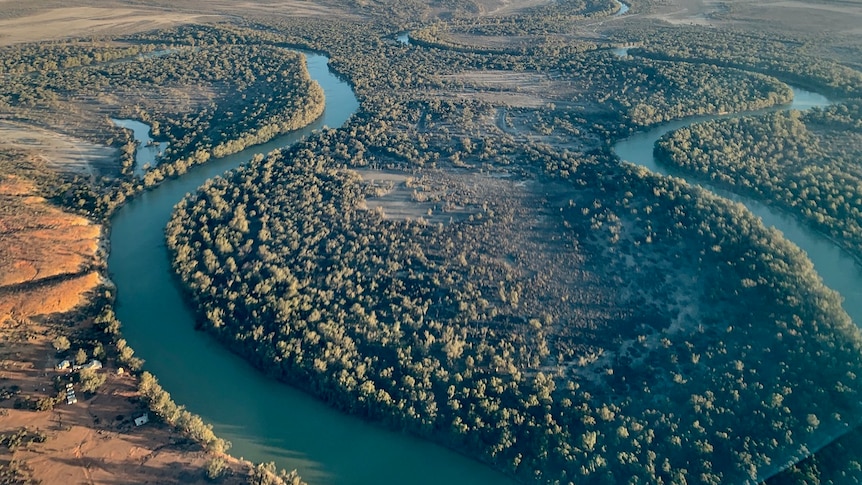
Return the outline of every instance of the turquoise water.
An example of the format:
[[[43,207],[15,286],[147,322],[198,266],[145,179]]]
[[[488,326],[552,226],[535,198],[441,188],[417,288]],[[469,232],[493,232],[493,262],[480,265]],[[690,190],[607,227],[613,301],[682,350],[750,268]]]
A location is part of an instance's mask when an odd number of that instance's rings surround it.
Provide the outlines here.
[[[306,481],[317,484],[477,484],[506,483],[510,480],[482,464],[434,444],[376,426],[334,410],[306,394],[268,378],[206,334],[194,330],[195,315],[173,277],[162,233],[175,204],[210,178],[236,167],[254,155],[292,144],[323,126],[337,127],[343,125],[359,106],[349,85],[328,71],[326,56],[306,54],[310,74],[324,88],[327,106],[322,118],[309,127],[248,150],[198,166],[180,178],[167,181],[154,190],[143,193],[122,207],[112,220],[109,272],[117,288],[117,315],[122,322],[124,336],[175,401],[212,423],[217,434],[233,443],[232,454],[256,461],[275,461],[280,468],[297,469]]]

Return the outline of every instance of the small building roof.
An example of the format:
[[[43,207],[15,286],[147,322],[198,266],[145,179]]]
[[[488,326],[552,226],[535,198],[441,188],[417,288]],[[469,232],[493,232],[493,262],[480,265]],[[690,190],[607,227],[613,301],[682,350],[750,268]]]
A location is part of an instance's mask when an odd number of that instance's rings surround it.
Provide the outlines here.
[[[89,362],[81,367],[81,369],[101,369],[103,366],[101,362],[98,360],[94,359]]]

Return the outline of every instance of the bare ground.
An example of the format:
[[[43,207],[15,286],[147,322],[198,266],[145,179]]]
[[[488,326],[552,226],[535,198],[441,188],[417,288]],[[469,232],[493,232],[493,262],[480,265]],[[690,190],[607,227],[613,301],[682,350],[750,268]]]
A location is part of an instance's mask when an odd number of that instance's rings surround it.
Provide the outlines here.
[[[31,156],[40,158],[48,168],[60,172],[66,172],[93,175],[108,167],[117,168],[119,156],[117,150],[113,148],[96,144],[74,137],[22,123],[7,121],[0,121],[0,147],[29,152]]]
[[[27,290],[36,290],[35,284],[63,275],[82,274],[95,264],[101,236],[101,227],[80,216],[66,213],[50,205],[41,197],[34,195],[35,191],[31,184],[13,176],[0,177],[0,263],[0,291],[11,291],[13,286],[27,284]]]
[[[0,22],[0,45],[77,37],[85,37],[127,34],[201,20],[207,15],[193,15],[182,13],[126,8],[104,8],[89,6],[70,6],[29,14],[18,18],[6,16]]]
[[[674,24],[713,26],[732,26],[760,27],[756,30],[768,29],[810,33],[829,32],[832,37],[837,39],[843,35],[857,35],[862,33],[862,6],[857,1],[837,2],[784,0],[765,2],[750,0],[676,0],[670,3],[652,8],[650,13],[642,14],[631,14],[619,18],[629,19],[641,16]]]
[[[0,403],[0,434],[8,435],[23,430],[44,435],[45,441],[10,449],[0,446],[0,461],[23,464],[27,476],[39,483],[80,483],[93,484],[152,483],[156,484],[205,483],[204,468],[211,457],[164,425],[154,422],[136,428],[132,420],[146,411],[137,394],[137,378],[126,373],[118,374],[117,367],[109,363],[101,372],[107,376],[106,384],[94,395],[77,391],[78,402],[70,405],[63,400],[53,410],[37,411],[24,408],[20,403],[58,396],[55,379],[61,379],[60,388],[72,377],[67,372],[53,370],[58,356],[50,343],[52,328],[30,319],[19,319],[0,322],[0,387],[8,393]],[[247,465],[227,457],[234,476],[224,483],[242,483]]]
[[[552,78],[545,74],[535,73],[500,71],[467,71],[452,75],[441,76],[442,80],[450,86],[447,91],[450,97],[453,93],[457,97],[482,100],[498,106],[521,108],[538,108],[559,100],[572,97],[578,90],[571,82]]]
[[[101,226],[77,215],[66,213],[40,197],[37,185],[23,176],[7,174],[0,176],[0,435],[8,436],[23,432],[40,434],[45,440],[11,448],[0,446],[0,473],[6,474],[16,465],[18,480],[31,479],[39,483],[78,483],[97,484],[140,483],[205,483],[204,466],[213,457],[165,426],[155,423],[139,428],[133,427],[132,418],[145,412],[137,391],[137,378],[126,373],[118,374],[116,363],[108,362],[100,372],[106,374],[107,382],[95,395],[79,393],[77,404],[67,405],[64,401],[51,411],[30,410],[33,403],[58,396],[57,377],[68,380],[68,375],[53,370],[61,355],[56,353],[51,341],[60,336],[72,337],[93,324],[79,311],[105,283],[98,269],[104,264]],[[225,456],[234,476],[224,483],[242,483],[250,465]],[[14,164],[6,159],[0,167],[9,170]]]
[[[552,3],[550,0],[483,0],[478,2],[480,7],[480,14],[487,16],[499,16],[515,14],[526,9],[532,8]]]
[[[257,14],[294,17],[338,16],[342,18],[359,18],[359,16],[333,6],[300,0],[243,2],[219,1],[208,2],[204,5],[197,1],[180,0],[175,2],[154,0],[136,3],[136,7],[129,7],[127,2],[114,1],[98,2],[91,0],[68,2],[48,2],[22,7],[18,2],[0,1],[0,46],[21,43],[82,37],[86,38],[125,35],[183,24],[213,22],[230,18]]]

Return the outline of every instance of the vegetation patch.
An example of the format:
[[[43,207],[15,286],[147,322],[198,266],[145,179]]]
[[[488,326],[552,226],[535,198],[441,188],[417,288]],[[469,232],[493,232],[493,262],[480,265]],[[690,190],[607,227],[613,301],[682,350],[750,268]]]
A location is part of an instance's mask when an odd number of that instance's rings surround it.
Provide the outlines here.
[[[779,113],[758,117],[715,121],[694,125],[667,135],[657,144],[656,153],[664,161],[689,173],[708,178],[719,185],[771,202],[796,215],[837,241],[858,258],[862,258],[862,174],[859,167],[860,148],[862,140],[862,113],[859,102],[850,102],[803,114],[798,112]]]

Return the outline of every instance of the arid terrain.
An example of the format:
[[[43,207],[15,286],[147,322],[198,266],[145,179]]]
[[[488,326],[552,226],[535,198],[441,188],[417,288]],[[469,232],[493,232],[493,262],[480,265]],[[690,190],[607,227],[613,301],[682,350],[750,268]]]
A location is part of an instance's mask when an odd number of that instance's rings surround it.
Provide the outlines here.
[[[205,15],[194,15],[153,10],[142,10],[127,8],[104,8],[93,6],[66,6],[39,11],[20,17],[5,16],[0,22],[0,29],[3,33],[0,37],[0,43],[5,45],[26,42],[34,42],[52,39],[124,34],[195,21],[201,21]]]
[[[0,404],[0,434],[9,439],[0,451],[0,460],[7,475],[2,477],[3,483],[18,483],[8,475],[12,469],[19,472],[18,479],[28,479],[35,483],[205,483],[205,466],[212,456],[200,450],[199,446],[184,439],[165,425],[151,422],[136,428],[132,420],[145,414],[147,410],[138,395],[136,378],[126,373],[119,374],[116,366],[109,362],[101,371],[108,379],[95,396],[78,391],[76,404],[66,404],[64,395],[53,410],[35,410],[29,408],[32,403],[59,396],[54,381],[59,377],[66,378],[68,371],[57,371],[54,367],[57,362],[51,336],[70,330],[62,316],[42,323],[43,317],[26,318],[19,313],[16,320],[6,319],[0,328],[2,351],[0,358],[0,377],[2,384],[3,400]],[[80,295],[83,288],[67,288],[59,284],[54,293],[66,292],[64,296]],[[232,459],[237,482],[243,482],[245,465]],[[36,312],[57,309],[46,304],[47,310],[29,309]],[[17,434],[23,437],[19,444],[13,437]]]
[[[204,483],[205,464],[214,457],[163,424],[150,423],[137,428],[132,421],[147,411],[137,391],[137,378],[121,369],[110,357],[99,372],[107,378],[96,394],[79,392],[75,404],[66,404],[63,383],[74,381],[74,373],[54,368],[64,356],[71,358],[71,350],[59,354],[55,343],[60,336],[75,342],[92,332],[93,322],[86,309],[92,299],[111,288],[104,278],[105,242],[102,226],[86,218],[63,211],[42,197],[38,184],[26,176],[31,173],[43,184],[55,169],[76,171],[87,162],[72,151],[61,135],[33,129],[28,139],[19,129],[17,137],[4,137],[4,157],[0,162],[0,340],[0,420],[2,483],[17,483],[21,480],[39,483]],[[248,465],[227,457],[239,480],[244,477]]]

